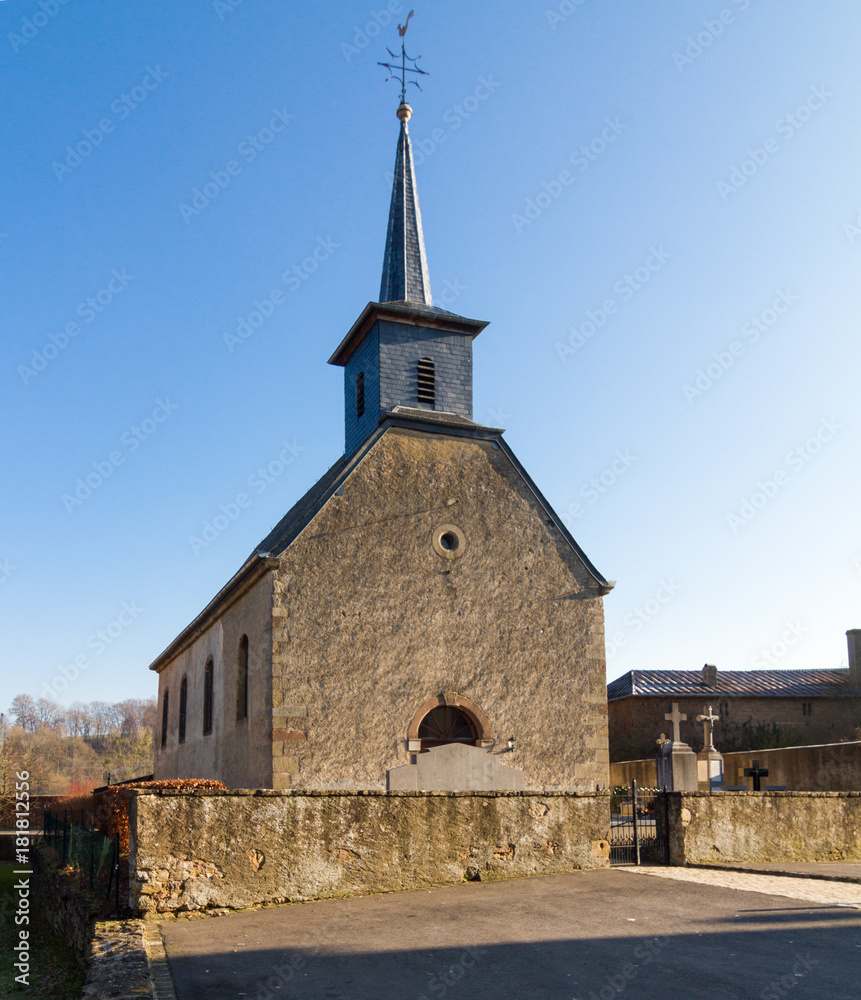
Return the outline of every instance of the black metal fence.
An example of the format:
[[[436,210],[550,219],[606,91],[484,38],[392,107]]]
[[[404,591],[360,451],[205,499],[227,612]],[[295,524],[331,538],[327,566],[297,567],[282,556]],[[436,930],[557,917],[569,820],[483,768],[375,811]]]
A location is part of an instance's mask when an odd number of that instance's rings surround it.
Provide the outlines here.
[[[64,864],[72,867],[86,878],[91,889],[109,901],[113,894],[114,910],[120,913],[119,892],[119,873],[120,851],[118,834],[112,839],[95,830],[69,820],[65,811],[62,818],[46,809],[44,813],[43,838],[57,853]]]
[[[656,789],[640,789],[635,780],[629,788],[617,788],[611,796],[610,865],[670,864],[669,843],[668,800],[666,793]]]

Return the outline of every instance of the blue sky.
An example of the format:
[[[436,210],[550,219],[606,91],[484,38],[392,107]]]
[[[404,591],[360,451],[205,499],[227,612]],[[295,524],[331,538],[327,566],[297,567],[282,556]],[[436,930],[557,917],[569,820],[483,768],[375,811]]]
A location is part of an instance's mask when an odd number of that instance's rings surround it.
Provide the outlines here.
[[[750,1],[500,3],[436,3],[417,8],[406,38],[430,74],[413,94],[413,138],[432,286],[438,305],[492,322],[475,346],[475,418],[507,429],[507,440],[600,571],[618,584],[606,603],[609,679],[633,668],[837,667],[846,662],[844,630],[861,625],[858,346],[861,251],[861,81],[857,61],[861,10],[855,2]],[[379,67],[409,8],[404,3],[325,3],[5,0],[0,5],[3,189],[0,205],[0,373],[4,427],[0,604],[5,644],[0,708],[20,691],[70,701],[148,696],[157,689],[147,666],[224,583],[277,520],[343,451],[342,371],[324,362],[378,287],[397,131],[397,88]],[[252,503],[203,546],[192,541],[254,480]],[[271,314],[243,340],[239,331],[257,309]]]

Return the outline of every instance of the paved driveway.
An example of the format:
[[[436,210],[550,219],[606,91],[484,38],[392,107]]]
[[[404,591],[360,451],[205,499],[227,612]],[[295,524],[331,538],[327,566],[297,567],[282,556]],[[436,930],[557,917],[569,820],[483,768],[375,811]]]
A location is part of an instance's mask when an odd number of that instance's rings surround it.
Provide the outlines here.
[[[483,884],[471,884],[369,897],[281,906],[216,918],[172,921],[161,926],[179,1000],[236,998],[294,1000],[434,1000],[614,1000],[619,997],[641,1000],[814,1000],[858,1000],[861,963],[861,910],[842,905],[713,884],[718,873],[703,872],[698,881],[607,870]],[[782,879],[784,883],[810,886],[808,879]]]

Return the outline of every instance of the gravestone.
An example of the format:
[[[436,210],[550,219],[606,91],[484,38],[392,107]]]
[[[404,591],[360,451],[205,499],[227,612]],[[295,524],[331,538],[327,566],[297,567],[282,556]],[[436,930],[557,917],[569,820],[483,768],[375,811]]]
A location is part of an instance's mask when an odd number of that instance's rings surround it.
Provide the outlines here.
[[[722,789],[724,781],[724,766],[723,757],[714,746],[714,724],[720,717],[713,714],[712,706],[705,707],[702,714],[697,715],[696,720],[703,724],[703,749],[697,755],[698,783],[700,790],[705,791]]]
[[[497,755],[491,754],[487,749],[451,742],[416,755],[416,763],[389,769],[386,773],[388,791],[466,791],[525,790],[523,771],[500,763]]]
[[[753,778],[753,791],[761,791],[761,779],[768,776],[769,772],[768,768],[761,768],[759,759],[753,759],[751,767],[744,769],[744,776]]]
[[[665,715],[665,719],[673,723],[673,740],[660,747],[656,760],[658,788],[677,791],[698,791],[697,770],[697,757],[691,748],[680,740],[680,723],[687,720],[687,716],[679,711],[678,703],[672,703],[672,711]]]

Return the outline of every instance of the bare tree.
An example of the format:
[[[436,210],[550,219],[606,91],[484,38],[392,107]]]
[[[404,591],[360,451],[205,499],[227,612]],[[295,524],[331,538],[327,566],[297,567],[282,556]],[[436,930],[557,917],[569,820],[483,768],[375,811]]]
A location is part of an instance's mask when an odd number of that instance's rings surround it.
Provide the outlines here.
[[[115,732],[120,729],[121,719],[115,706],[102,701],[95,701],[89,704],[93,722],[93,736],[104,736]]]
[[[35,732],[38,720],[36,712],[36,707],[34,699],[29,694],[19,694],[13,699],[10,709],[10,714],[15,717],[16,724],[22,728],[25,732]]]
[[[69,734],[74,737],[86,737],[91,734],[92,724],[92,714],[89,706],[79,702],[75,702],[65,711],[66,719],[66,723]]]
[[[59,733],[65,724],[65,718],[63,710],[58,704],[51,699],[42,697],[37,700],[35,704],[35,710],[37,721],[37,725],[39,729],[48,728]]]
[[[88,704],[77,702],[66,709],[48,698],[35,699],[23,693],[13,700],[10,713],[17,725],[0,725],[0,798],[10,773],[14,777],[15,770],[25,769],[31,773],[31,789],[34,793],[51,794],[64,793],[70,786],[93,787],[104,783],[109,771],[114,781],[152,773],[152,743],[157,714],[157,699],[130,699],[114,704],[97,701]]]
[[[153,730],[156,722],[157,704],[155,699],[128,699],[113,706],[120,717],[120,735],[125,738],[131,738],[146,730]]]
[[[35,756],[29,744],[32,738],[19,726],[10,727],[6,723],[5,717],[0,717],[0,777],[0,799],[11,796],[13,800],[16,784],[16,773],[23,771],[34,772]]]
[[[154,737],[158,723],[158,703],[157,698],[153,697],[141,701],[142,713],[142,724],[144,728],[151,732]]]

